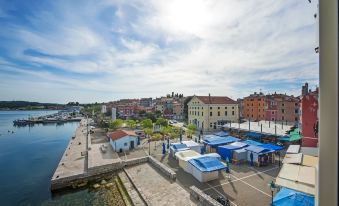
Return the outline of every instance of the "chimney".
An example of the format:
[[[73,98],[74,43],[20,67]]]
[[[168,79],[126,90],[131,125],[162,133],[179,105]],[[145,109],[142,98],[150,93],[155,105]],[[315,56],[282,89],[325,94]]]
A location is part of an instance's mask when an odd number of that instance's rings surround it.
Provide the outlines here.
[[[209,92],[209,103],[211,103],[211,96]]]

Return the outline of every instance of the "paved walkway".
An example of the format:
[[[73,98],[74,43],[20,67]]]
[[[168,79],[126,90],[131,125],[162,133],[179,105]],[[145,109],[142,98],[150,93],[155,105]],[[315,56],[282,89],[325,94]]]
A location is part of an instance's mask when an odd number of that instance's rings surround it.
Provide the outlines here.
[[[189,192],[182,188],[178,183],[174,182],[172,183],[163,176],[156,170],[150,165],[147,163],[127,168],[125,169],[135,185],[138,189],[140,193],[146,201],[148,205],[162,206],[165,205],[196,205],[196,203],[191,200]]]
[[[86,169],[87,169],[86,164],[85,165],[86,161],[85,155],[80,154],[83,152],[86,152],[86,123],[87,119],[82,119],[75,133],[75,139],[71,138],[68,145],[58,166],[52,178],[52,180],[81,174],[85,173]]]

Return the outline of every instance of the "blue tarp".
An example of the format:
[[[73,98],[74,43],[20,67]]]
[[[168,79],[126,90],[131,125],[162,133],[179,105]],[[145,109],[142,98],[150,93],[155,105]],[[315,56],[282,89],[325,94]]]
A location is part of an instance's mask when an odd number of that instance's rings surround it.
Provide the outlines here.
[[[204,156],[202,157],[201,157],[189,160],[190,165],[191,164],[198,169],[203,172],[209,172],[226,169],[226,166],[219,161],[216,157]]]
[[[229,145],[240,147],[242,148],[247,146],[249,145],[244,142],[234,142]]]
[[[253,152],[258,154],[265,153],[271,151],[270,149],[264,148],[260,146],[257,146],[251,145],[249,146],[244,148],[245,150]]]
[[[232,145],[226,145],[224,146],[218,146],[217,152],[221,157],[222,159],[226,160],[228,158],[231,162],[232,158],[233,154],[232,155],[233,150],[241,149],[241,147]]]
[[[260,146],[263,144],[261,143],[256,141],[250,140],[247,140],[243,141],[243,142],[249,145]]]
[[[176,150],[181,149],[188,148],[186,144],[179,143],[177,144],[172,144],[173,148]]]
[[[221,131],[219,132],[213,134],[219,136],[224,137],[229,136],[229,133],[224,131]]]
[[[258,138],[256,139],[263,137],[264,135],[260,133],[254,132],[249,132],[245,133],[245,136],[254,138]]]
[[[270,143],[266,144],[259,145],[261,146],[259,147],[263,147],[270,150],[279,151],[283,149],[283,147],[272,144],[268,144]]]
[[[204,141],[204,143],[210,146],[215,147],[221,145],[223,145],[234,142],[238,141],[241,139],[232,136],[222,137],[214,135],[207,135],[209,136],[205,136]]]
[[[273,205],[276,206],[314,206],[314,196],[313,196],[300,192],[290,189],[283,187],[282,188],[275,196],[273,200]]]

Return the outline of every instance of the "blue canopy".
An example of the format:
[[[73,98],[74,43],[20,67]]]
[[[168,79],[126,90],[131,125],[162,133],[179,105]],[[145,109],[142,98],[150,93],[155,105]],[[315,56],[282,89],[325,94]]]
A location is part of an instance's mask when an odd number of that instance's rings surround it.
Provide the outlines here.
[[[242,147],[237,146],[233,145],[229,144],[231,145],[218,146],[217,152],[221,157],[222,159],[226,160],[228,158],[230,162],[232,160],[233,150],[241,149]]]
[[[221,131],[219,132],[213,134],[217,136],[225,137],[229,135],[229,133],[224,131]]]
[[[256,139],[263,137],[264,135],[260,133],[254,132],[249,132],[245,133],[245,136],[254,138],[258,138]]]
[[[221,145],[223,145],[234,142],[238,141],[241,139],[232,136],[222,137],[214,135],[207,135],[209,136],[205,136],[204,141],[204,143],[210,146],[215,147]]]
[[[198,169],[203,172],[209,172],[226,169],[226,166],[219,161],[216,157],[207,156],[203,156],[203,157],[196,158],[189,160],[190,165],[191,164]]]
[[[249,145],[244,142],[234,142],[229,145],[240,147],[242,148],[247,146]]]
[[[260,146],[263,144],[261,143],[256,141],[250,140],[247,140],[243,141],[243,142],[249,145]]]
[[[279,151],[283,149],[283,147],[277,145],[271,144],[267,143],[269,144],[264,144],[260,145],[260,147],[264,147],[264,148],[276,151]]]
[[[313,196],[300,192],[290,189],[283,187],[282,187],[280,191],[276,194],[273,200],[273,205],[276,206],[314,206],[314,196]]]
[[[244,148],[245,150],[253,152],[258,154],[265,153],[272,151],[272,150],[265,148],[264,148],[260,146],[257,146],[251,145],[249,146]]]
[[[180,149],[188,148],[186,144],[178,143],[174,143],[173,142],[172,147],[177,150]]]

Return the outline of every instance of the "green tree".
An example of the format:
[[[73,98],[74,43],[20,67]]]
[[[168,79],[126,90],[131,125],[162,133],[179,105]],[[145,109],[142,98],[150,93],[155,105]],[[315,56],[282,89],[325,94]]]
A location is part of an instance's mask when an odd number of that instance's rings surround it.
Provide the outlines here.
[[[153,128],[153,124],[151,119],[144,119],[143,121],[142,119],[141,126],[143,129],[148,128]]]
[[[144,132],[146,136],[147,137],[148,137],[153,134],[153,130],[150,128],[144,128]]]
[[[134,120],[130,119],[128,120],[125,121],[125,122],[128,128],[133,129],[135,129],[136,125],[136,122]]]
[[[196,129],[196,126],[193,124],[189,124],[187,127],[187,137],[193,138],[192,137],[192,136],[194,133]]]
[[[172,128],[167,126],[168,127],[165,126],[161,128],[160,133],[165,136],[165,135],[169,135],[172,131]]]
[[[158,118],[156,122],[156,125],[159,125],[163,127],[167,127],[168,125],[168,120],[163,118]]]
[[[121,127],[122,127],[123,123],[123,120],[119,119],[117,119],[115,120],[110,122],[109,127],[111,129],[115,130]]]

